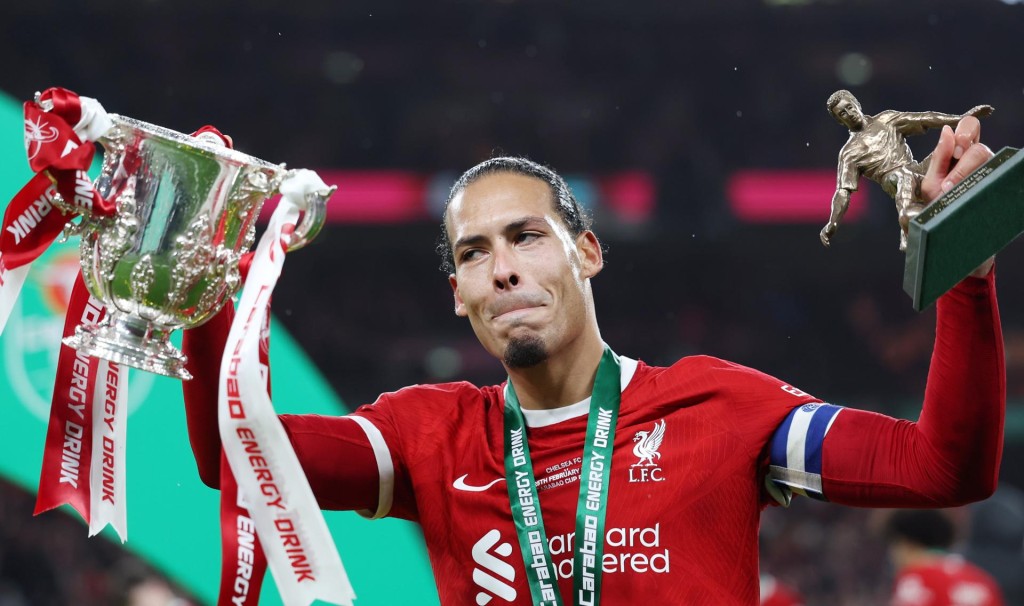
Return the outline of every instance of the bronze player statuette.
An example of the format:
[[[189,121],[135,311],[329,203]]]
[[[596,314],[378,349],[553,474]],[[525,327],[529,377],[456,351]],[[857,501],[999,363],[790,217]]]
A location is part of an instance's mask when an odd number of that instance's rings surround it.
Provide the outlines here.
[[[820,233],[821,242],[828,247],[847,209],[852,192],[857,190],[859,177],[863,175],[880,184],[885,192],[895,199],[901,231],[899,250],[906,251],[908,226],[911,219],[919,214],[929,201],[921,199],[920,184],[927,170],[931,155],[920,162],[915,162],[905,136],[924,134],[926,130],[947,125],[954,127],[963,118],[969,115],[982,118],[993,113],[993,106],[979,105],[960,115],[955,115],[936,112],[905,112],[887,110],[873,116],[865,115],[858,100],[849,91],[839,90],[832,94],[827,101],[827,108],[834,118],[850,130],[850,137],[839,152],[837,186],[832,200],[830,220]]]

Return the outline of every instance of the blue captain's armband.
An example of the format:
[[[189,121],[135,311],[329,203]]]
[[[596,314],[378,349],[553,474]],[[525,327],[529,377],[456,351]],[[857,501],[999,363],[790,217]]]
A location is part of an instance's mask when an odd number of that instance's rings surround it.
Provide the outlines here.
[[[842,407],[827,404],[811,403],[793,409],[776,430],[770,441],[770,464],[766,484],[769,494],[782,505],[788,506],[793,493],[804,495],[821,500],[825,500],[822,490],[822,450],[824,439]]]

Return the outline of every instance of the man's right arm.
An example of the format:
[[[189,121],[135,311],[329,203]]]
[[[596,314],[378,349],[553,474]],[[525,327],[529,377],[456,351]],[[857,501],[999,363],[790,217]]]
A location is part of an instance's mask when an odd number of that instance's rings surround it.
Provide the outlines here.
[[[325,509],[378,511],[381,481],[377,456],[364,427],[351,417],[328,417],[317,415],[281,415],[281,420],[320,506]],[[182,348],[188,359],[187,369],[193,376],[192,380],[183,382],[183,388],[189,437],[201,480],[211,488],[220,488],[221,443],[218,420],[218,377],[223,352],[234,315],[234,309],[230,302],[215,317],[198,327],[184,331]]]
[[[199,475],[204,484],[213,488],[219,488],[221,445],[218,420],[218,378],[221,360],[234,316],[234,305],[229,301],[219,313],[202,325],[183,331],[182,349],[188,360],[185,368],[194,378],[182,382],[189,439],[197,464]]]

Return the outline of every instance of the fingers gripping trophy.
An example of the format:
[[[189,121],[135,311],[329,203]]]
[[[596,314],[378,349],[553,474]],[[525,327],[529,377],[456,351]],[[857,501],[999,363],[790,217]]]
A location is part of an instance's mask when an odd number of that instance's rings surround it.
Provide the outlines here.
[[[822,245],[830,246],[862,175],[876,182],[895,201],[900,229],[899,250],[907,252],[904,287],[913,300],[915,309],[921,310],[981,265],[1024,230],[1024,156],[1008,146],[995,155],[979,141],[980,119],[991,115],[995,109],[989,105],[978,105],[961,114],[886,110],[873,116],[865,114],[854,94],[842,89],[831,94],[826,104],[829,112],[851,134],[839,153],[836,189],[832,199],[830,218],[819,234]],[[943,129],[937,149],[920,162],[915,160],[905,138],[935,128]]]

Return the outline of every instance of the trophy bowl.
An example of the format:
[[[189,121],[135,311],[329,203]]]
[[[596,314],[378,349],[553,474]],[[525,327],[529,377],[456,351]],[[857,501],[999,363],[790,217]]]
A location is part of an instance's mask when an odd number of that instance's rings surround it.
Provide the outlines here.
[[[114,125],[99,141],[105,152],[96,188],[105,199],[115,201],[117,212],[113,217],[85,216],[80,224],[69,224],[68,233],[81,234],[80,255],[84,280],[91,294],[107,308],[100,323],[80,325],[63,343],[82,352],[155,373],[187,380],[192,378],[185,368],[186,356],[168,340],[173,329],[196,327],[212,317],[241,286],[239,261],[254,243],[256,221],[264,202],[275,193],[288,173],[284,165],[271,164],[218,144],[205,137],[194,137],[122,116],[110,114]],[[306,196],[306,206],[288,247],[290,251],[302,246],[314,237],[324,223],[326,202],[335,187]]]

